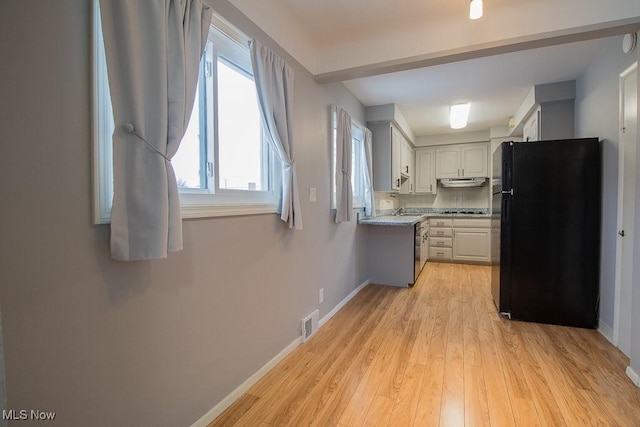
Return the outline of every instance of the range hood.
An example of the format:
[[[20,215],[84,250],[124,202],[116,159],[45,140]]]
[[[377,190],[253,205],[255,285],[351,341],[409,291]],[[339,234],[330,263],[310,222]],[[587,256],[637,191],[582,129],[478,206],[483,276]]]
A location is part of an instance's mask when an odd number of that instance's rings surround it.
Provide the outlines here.
[[[442,186],[450,188],[460,188],[477,187],[482,186],[485,182],[487,178],[481,177],[483,178],[444,178],[440,180]]]

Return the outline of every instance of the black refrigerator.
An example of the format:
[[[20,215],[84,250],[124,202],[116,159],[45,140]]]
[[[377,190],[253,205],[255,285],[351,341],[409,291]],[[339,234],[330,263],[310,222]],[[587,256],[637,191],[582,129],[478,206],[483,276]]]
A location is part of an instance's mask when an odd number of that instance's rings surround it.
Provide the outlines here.
[[[597,138],[587,138],[532,142],[504,142],[493,153],[492,220],[492,296],[499,312],[512,319],[542,323],[589,328],[597,327],[598,315],[601,213],[601,147]]]

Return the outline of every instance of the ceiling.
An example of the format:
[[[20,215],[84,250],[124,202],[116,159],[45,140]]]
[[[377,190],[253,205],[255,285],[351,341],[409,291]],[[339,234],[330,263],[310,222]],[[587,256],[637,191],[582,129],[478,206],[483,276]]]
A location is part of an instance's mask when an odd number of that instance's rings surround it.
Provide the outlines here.
[[[396,103],[416,136],[487,130],[492,127],[507,127],[509,121],[534,85],[576,79],[606,45],[612,43],[612,39],[599,39],[505,54],[356,79],[344,82],[351,92],[366,106]],[[468,127],[456,132],[449,127],[449,104],[471,102],[471,108]]]
[[[478,131],[506,125],[533,85],[576,79],[611,40],[605,38],[640,29],[640,2],[636,0],[618,0],[611,2],[590,0],[485,0],[485,17],[475,21],[468,19],[468,0],[260,0],[229,0],[314,75],[319,83],[343,81],[365,106],[396,103],[416,136],[453,133],[448,124],[448,108],[451,103],[472,102],[469,126],[460,132]]]
[[[457,15],[467,16],[467,2],[463,0],[393,0],[369,0],[365,1],[333,0],[312,1],[298,0],[283,0],[307,31],[315,45],[322,48],[342,43],[346,40],[353,41],[393,34],[411,27],[423,27],[426,23],[454,21]],[[491,8],[508,4],[510,0],[491,0]],[[541,0],[520,0],[521,3],[534,3]]]

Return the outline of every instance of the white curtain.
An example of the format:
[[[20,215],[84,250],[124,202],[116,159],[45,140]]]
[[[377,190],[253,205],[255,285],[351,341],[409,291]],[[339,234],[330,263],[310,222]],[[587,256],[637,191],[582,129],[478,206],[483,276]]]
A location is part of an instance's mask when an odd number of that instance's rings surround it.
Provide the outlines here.
[[[253,39],[250,43],[252,63],[263,125],[271,147],[277,154],[283,166],[282,181],[282,193],[280,211],[282,220],[289,223],[289,228],[302,229],[302,218],[293,149],[292,130],[293,94],[293,71],[283,59],[257,41]]]
[[[363,152],[364,160],[364,193],[365,215],[369,217],[376,215],[373,184],[373,170],[372,147],[372,132],[367,128],[363,128],[363,142],[364,148]]]
[[[114,176],[114,194],[111,218],[111,255],[116,260],[137,260],[166,258],[168,251],[182,250],[182,228],[178,190],[174,173],[170,160],[177,151],[189,121],[195,96],[200,60],[206,41],[211,20],[212,9],[201,0],[160,0],[143,2],[127,0],[100,0],[100,6],[115,127],[113,138]]]
[[[353,210],[353,194],[351,177],[352,175],[352,136],[351,129],[352,123],[350,115],[343,108],[337,108],[336,145],[336,166],[335,170],[336,192],[336,213],[335,222],[338,223],[352,220]]]

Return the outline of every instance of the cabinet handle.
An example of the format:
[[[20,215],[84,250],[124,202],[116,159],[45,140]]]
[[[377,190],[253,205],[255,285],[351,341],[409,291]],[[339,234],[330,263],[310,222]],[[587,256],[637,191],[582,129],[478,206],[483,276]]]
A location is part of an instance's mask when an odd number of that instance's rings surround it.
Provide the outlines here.
[[[405,165],[406,173],[410,172],[409,171],[408,168],[408,164],[406,167]]]
[[[430,192],[432,192],[432,184],[430,184]]]
[[[410,191],[413,191],[413,184],[410,184]]]
[[[464,173],[464,168],[462,168],[462,176],[466,175]]]
[[[437,252],[438,257],[439,256],[443,256],[445,254],[441,252]]]
[[[400,179],[398,179],[396,180],[397,184],[397,187],[400,187]]]

